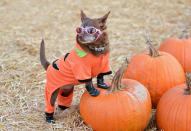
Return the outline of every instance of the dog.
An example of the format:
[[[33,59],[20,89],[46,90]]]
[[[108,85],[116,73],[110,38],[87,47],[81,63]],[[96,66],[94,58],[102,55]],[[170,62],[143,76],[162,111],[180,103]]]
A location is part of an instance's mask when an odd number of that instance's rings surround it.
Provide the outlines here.
[[[91,96],[95,97],[101,94],[99,90],[93,86],[92,79],[97,76],[97,87],[100,88],[107,89],[108,87],[104,82],[104,75],[112,74],[109,64],[109,53],[110,55],[108,35],[106,31],[107,27],[106,25],[106,21],[110,12],[109,12],[100,18],[96,18],[92,19],[86,16],[82,10],[81,12],[81,21],[82,23],[80,27],[76,28],[76,41],[75,48],[71,50],[62,57],[60,59],[56,60],[51,64],[47,61],[45,54],[45,49],[44,40],[42,40],[40,48],[40,60],[42,65],[46,71],[46,77],[47,81],[45,87],[45,97],[46,103],[45,114],[46,122],[51,123],[55,123],[55,120],[53,116],[54,112],[55,104],[56,99],[58,98],[58,107],[62,110],[67,109],[70,105],[72,101],[73,95],[73,90],[75,85],[81,84],[85,83],[85,87]]]

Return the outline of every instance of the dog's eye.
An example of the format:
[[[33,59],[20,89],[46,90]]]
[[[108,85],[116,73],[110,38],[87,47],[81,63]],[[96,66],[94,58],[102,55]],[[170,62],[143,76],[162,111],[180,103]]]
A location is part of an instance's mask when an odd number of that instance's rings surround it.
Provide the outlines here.
[[[94,28],[88,28],[88,30],[87,30],[89,34],[92,34],[96,32],[96,29]]]

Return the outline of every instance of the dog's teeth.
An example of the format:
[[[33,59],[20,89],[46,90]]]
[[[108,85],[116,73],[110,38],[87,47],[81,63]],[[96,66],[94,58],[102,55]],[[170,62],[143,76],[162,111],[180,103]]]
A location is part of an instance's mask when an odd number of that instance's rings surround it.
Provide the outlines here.
[[[95,47],[87,46],[91,49],[97,51],[102,51],[106,48],[102,46],[103,47]]]

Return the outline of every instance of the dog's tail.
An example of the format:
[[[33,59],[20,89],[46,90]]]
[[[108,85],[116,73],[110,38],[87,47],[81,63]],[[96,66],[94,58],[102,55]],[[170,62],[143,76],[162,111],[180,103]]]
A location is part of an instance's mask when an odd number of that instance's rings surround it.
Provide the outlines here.
[[[46,71],[47,69],[50,64],[47,60],[45,54],[45,50],[44,41],[42,38],[40,49],[40,60],[41,64],[44,68]]]

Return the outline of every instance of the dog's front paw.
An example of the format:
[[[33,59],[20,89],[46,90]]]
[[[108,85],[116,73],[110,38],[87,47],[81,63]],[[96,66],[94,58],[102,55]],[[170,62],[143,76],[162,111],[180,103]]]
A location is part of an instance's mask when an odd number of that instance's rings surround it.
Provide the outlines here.
[[[46,122],[49,123],[50,123],[54,124],[55,122],[53,115],[55,113],[45,113]]]
[[[91,92],[89,92],[91,96],[95,96],[94,97],[99,95],[100,93],[100,91],[94,88],[95,89]]]
[[[98,96],[100,93],[100,91],[94,88],[93,84],[88,84],[90,85],[86,85],[86,88],[90,95],[93,96]]]
[[[104,89],[108,89],[108,87],[106,83],[104,83],[104,81],[103,76],[99,76],[98,78],[97,76],[97,86],[100,88]]]
[[[109,88],[106,83],[102,83],[104,82],[100,83],[97,83],[97,86],[100,88],[104,89],[108,89]]]

